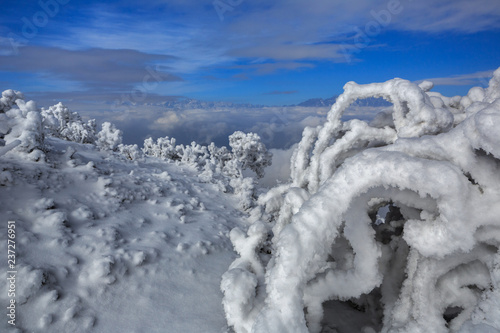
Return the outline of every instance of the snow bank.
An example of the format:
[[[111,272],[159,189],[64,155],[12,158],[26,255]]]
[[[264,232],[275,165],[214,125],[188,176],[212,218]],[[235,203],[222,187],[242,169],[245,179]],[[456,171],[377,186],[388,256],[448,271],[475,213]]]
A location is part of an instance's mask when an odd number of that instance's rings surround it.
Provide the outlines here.
[[[238,333],[249,332],[441,332],[500,331],[498,287],[500,282],[498,261],[500,257],[500,121],[500,69],[497,69],[487,89],[472,88],[467,96],[448,98],[430,91],[433,85],[427,81],[419,85],[400,79],[365,85],[348,82],[343,93],[332,107],[325,125],[304,129],[303,138],[292,156],[291,170],[292,182],[275,188],[259,198],[260,205],[251,213],[255,222],[246,233],[238,229],[230,233],[235,249],[240,256],[223,276],[221,287],[225,295],[223,303],[228,322]],[[357,98],[382,97],[394,104],[392,114],[382,114],[369,124],[358,120],[341,122],[342,113]],[[376,217],[382,211],[387,213],[382,219]]]

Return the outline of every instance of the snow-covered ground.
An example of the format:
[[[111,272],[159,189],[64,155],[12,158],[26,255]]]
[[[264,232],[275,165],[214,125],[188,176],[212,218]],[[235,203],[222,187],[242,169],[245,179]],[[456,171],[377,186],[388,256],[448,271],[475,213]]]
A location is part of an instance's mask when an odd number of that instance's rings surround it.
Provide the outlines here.
[[[15,221],[16,268],[17,274],[15,298],[17,302],[15,326],[19,332],[226,332],[226,323],[221,303],[220,278],[236,255],[227,236],[233,227],[242,225],[244,219],[232,195],[221,193],[215,185],[198,181],[198,170],[186,165],[180,166],[153,158],[134,162],[112,153],[99,151],[95,146],[50,138],[45,140],[47,146],[46,163],[33,162],[21,159],[12,152],[1,158],[0,188],[2,228],[0,242],[4,245],[5,263],[1,265],[2,277],[6,275],[7,221]],[[0,303],[8,305],[7,280],[3,277],[0,281]],[[4,313],[0,331],[15,332]]]

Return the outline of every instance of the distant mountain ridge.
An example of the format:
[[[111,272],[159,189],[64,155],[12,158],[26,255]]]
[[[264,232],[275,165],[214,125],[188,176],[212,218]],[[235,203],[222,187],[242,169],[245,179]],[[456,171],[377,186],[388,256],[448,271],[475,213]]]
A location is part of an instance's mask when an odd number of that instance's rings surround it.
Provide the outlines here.
[[[317,98],[309,99],[300,103],[296,106],[309,107],[318,107],[329,106],[333,105],[338,97],[338,95],[325,99],[321,98]],[[363,107],[382,107],[389,106],[392,104],[381,98],[370,97],[370,98],[356,100],[352,105]]]
[[[224,101],[205,101],[189,98],[183,98],[181,99],[165,101],[160,104],[164,106],[169,109],[183,110],[186,109],[206,109],[229,108],[253,108],[264,107],[264,105],[260,105],[247,103],[236,103]]]
[[[180,98],[180,99],[165,101],[158,104],[170,109],[178,110],[193,109],[207,109],[230,108],[261,108],[269,106],[267,105],[263,105],[247,103],[236,103],[225,101],[205,101],[189,98]],[[334,96],[329,98],[313,98],[294,105],[284,105],[287,106],[314,107],[328,107],[334,104],[339,95]],[[371,98],[357,100],[353,104],[354,106],[367,107],[379,107],[390,106],[391,104],[383,99],[370,97]]]

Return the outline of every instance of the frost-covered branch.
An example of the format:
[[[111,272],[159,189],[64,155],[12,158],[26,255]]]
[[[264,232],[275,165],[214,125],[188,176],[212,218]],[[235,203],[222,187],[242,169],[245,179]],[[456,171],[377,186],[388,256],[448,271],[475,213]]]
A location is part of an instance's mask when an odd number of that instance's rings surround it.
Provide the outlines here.
[[[291,161],[292,183],[272,189],[258,200],[262,206],[256,223],[265,227],[249,230],[248,236],[241,235],[233,241],[240,256],[223,277],[224,305],[229,323],[238,332],[320,332],[328,329],[348,332],[366,330],[388,332],[469,332],[486,324],[500,331],[498,296],[500,244],[500,120],[500,69],[495,72],[488,88],[472,88],[467,96],[448,98],[430,91],[433,85],[427,81],[417,85],[401,79],[365,85],[349,82],[329,113],[327,123],[316,128],[306,128]],[[341,121],[342,112],[357,98],[382,97],[393,103],[392,114],[383,113],[370,123],[354,120],[345,123]],[[368,326],[344,327],[341,318],[345,315],[329,308],[346,301],[350,302],[341,309],[364,317]],[[265,281],[255,267],[265,267]],[[271,249],[271,256],[265,254],[264,248]]]

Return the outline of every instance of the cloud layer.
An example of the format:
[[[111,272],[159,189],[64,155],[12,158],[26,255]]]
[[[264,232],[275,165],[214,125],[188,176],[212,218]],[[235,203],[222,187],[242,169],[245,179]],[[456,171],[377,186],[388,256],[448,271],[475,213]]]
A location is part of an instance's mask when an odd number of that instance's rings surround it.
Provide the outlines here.
[[[52,47],[27,46],[19,48],[19,53],[3,56],[0,65],[0,70],[33,73],[45,73],[49,81],[51,75],[58,78],[79,82],[83,88],[91,89],[131,89],[135,84],[153,80],[158,82],[173,81],[181,81],[181,77],[165,72],[160,72],[154,62],[170,62],[174,57],[167,55],[146,54],[135,50],[119,49],[113,50],[106,49],[68,50]]]
[[[10,2],[0,14],[0,68],[4,89],[13,88],[27,92],[74,92],[69,98],[82,98],[82,93],[113,103],[135,104],[157,102],[159,97],[185,96],[205,100],[229,100],[235,102],[277,105],[298,103],[309,98],[327,97],[340,93],[344,83],[351,80],[363,83],[391,79],[392,73],[413,80],[436,76],[435,83],[463,87],[476,80],[465,77],[448,77],[452,73],[482,72],[499,66],[493,63],[500,55],[491,38],[480,40],[477,35],[491,33],[494,38],[500,36],[500,7],[497,0],[443,0],[439,1],[385,0],[315,0],[236,1],[224,0],[154,0],[141,3],[119,0],[105,2],[94,0],[71,0],[50,14],[40,2]],[[26,34],[28,25],[36,26],[36,33]],[[44,14],[47,20],[40,22]]]

